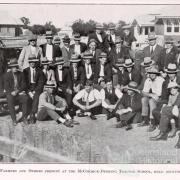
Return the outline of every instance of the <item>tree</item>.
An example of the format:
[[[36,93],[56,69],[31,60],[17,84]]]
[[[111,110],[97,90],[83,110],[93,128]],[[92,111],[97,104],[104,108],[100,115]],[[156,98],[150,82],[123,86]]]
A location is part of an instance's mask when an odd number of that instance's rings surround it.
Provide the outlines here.
[[[122,27],[127,24],[125,23],[127,22],[120,20],[119,19],[116,31],[116,35],[119,36],[123,37],[121,36],[123,36],[123,31]]]
[[[28,26],[30,23],[30,22],[29,18],[25,17],[22,17],[20,18],[24,25],[24,28],[28,28]]]

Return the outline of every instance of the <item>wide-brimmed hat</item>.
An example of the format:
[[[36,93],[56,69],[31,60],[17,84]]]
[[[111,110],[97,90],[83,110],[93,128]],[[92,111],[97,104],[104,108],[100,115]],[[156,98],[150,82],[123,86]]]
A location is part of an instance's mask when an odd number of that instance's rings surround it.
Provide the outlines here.
[[[107,58],[107,53],[103,52],[102,52],[99,54],[99,58]]]
[[[145,57],[143,63],[142,61],[141,66],[145,67],[149,67],[153,65],[154,63],[155,65],[155,61],[150,58],[152,57]]]
[[[57,57],[56,56],[54,65],[63,65],[64,64],[64,60],[63,57]]]
[[[52,88],[52,89],[56,88],[55,84],[53,83],[46,83],[44,86],[44,88]]]
[[[169,38],[165,39],[165,44],[174,44],[174,40],[172,38]]]
[[[110,24],[108,28],[110,30],[115,30],[115,26],[116,27],[114,24]]]
[[[165,69],[165,72],[169,74],[174,74],[178,72],[179,70],[177,68],[176,64],[170,63],[169,62],[167,69]]]
[[[49,62],[47,58],[48,57],[44,57],[41,62],[42,65],[47,65],[51,64],[50,60]]]
[[[88,47],[92,42],[96,43],[96,46],[98,44],[97,40],[94,39],[90,39],[88,43]]]
[[[170,82],[168,85],[167,89],[168,87],[168,89],[173,88],[180,88],[180,86],[176,83],[178,82]]]
[[[82,55],[82,59],[92,59],[93,58],[93,54],[89,51],[85,51]]]
[[[31,55],[28,57],[28,61],[29,63],[34,62],[38,62],[40,60],[38,59],[37,58],[35,55]]]
[[[149,69],[148,69],[147,73],[150,74],[155,74],[159,75],[160,73],[156,67],[153,66]]]
[[[66,43],[70,43],[70,39],[68,35],[65,35],[63,38],[63,42]]]
[[[79,33],[75,33],[74,36],[74,41],[80,41],[81,39],[81,37]]]
[[[132,59],[125,59],[124,67],[126,68],[134,66],[134,63]]]
[[[80,57],[78,55],[74,54],[73,54],[70,59],[70,62],[75,63],[77,63],[81,61]]]
[[[150,32],[148,35],[148,40],[150,40],[148,41],[153,40],[157,39],[155,32]]]
[[[120,67],[124,67],[124,62],[125,62],[123,58],[118,58],[116,64],[116,66]]]
[[[122,27],[123,30],[127,29],[131,29],[132,26],[130,25],[126,25]]]
[[[32,34],[28,36],[28,41],[34,41],[32,40],[37,41],[37,36],[33,34]]]
[[[120,36],[117,36],[115,39],[115,44],[119,44],[122,43],[123,40],[122,40]]]
[[[53,41],[55,43],[61,43],[61,39],[59,37],[55,37]]]
[[[139,93],[140,91],[137,89],[138,85],[136,82],[132,81],[130,81],[128,85],[124,87],[125,89],[134,91]]]
[[[99,23],[96,24],[96,29],[103,29],[103,26]]]
[[[46,31],[46,35],[45,33],[46,39],[53,39],[53,36],[52,31]]]
[[[19,67],[17,58],[14,58],[10,59],[10,60],[8,64],[8,67],[12,68],[13,67]]]
[[[175,44],[176,47],[180,48],[180,41],[176,41]]]

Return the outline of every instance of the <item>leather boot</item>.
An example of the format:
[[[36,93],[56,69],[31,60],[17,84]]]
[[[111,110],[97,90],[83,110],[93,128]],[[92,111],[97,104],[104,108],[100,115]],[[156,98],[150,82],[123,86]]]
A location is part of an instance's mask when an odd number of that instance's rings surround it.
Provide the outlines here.
[[[175,125],[175,123],[171,123],[171,131],[169,133],[168,138],[172,138],[176,136],[177,129]]]
[[[151,141],[158,141],[163,140],[167,140],[168,134],[165,132],[160,132],[160,134],[156,137],[154,138],[150,138]]]
[[[142,116],[142,122],[136,126],[141,127],[148,126],[149,124],[149,120],[148,116]]]
[[[180,132],[178,135],[179,137],[177,142],[175,146],[176,149],[180,149]]]
[[[149,132],[153,132],[156,128],[156,126],[151,124],[148,129],[147,131]]]

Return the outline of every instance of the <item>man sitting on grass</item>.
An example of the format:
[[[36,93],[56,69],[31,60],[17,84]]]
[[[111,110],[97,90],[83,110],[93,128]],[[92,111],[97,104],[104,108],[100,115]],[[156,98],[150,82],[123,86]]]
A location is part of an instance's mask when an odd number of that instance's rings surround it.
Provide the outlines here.
[[[96,109],[101,103],[101,97],[100,92],[96,89],[93,88],[93,82],[91,80],[87,80],[86,83],[85,88],[78,92],[75,96],[73,100],[73,102],[79,109],[79,111],[77,111],[77,114],[79,117],[90,116],[90,117],[92,120],[96,120],[96,117],[93,115],[96,113]]]

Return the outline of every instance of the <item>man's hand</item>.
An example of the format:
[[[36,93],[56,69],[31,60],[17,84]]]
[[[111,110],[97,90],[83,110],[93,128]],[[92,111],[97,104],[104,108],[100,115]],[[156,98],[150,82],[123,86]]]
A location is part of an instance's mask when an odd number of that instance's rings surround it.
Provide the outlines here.
[[[31,92],[27,93],[29,94],[30,98],[32,98],[33,100],[34,94]]]
[[[119,71],[113,67],[112,69],[114,73],[117,73]]]
[[[18,92],[15,91],[11,92],[12,97],[13,96],[16,96],[18,94],[16,93]]]
[[[72,90],[71,89],[67,89],[66,91],[68,94],[72,94]]]

